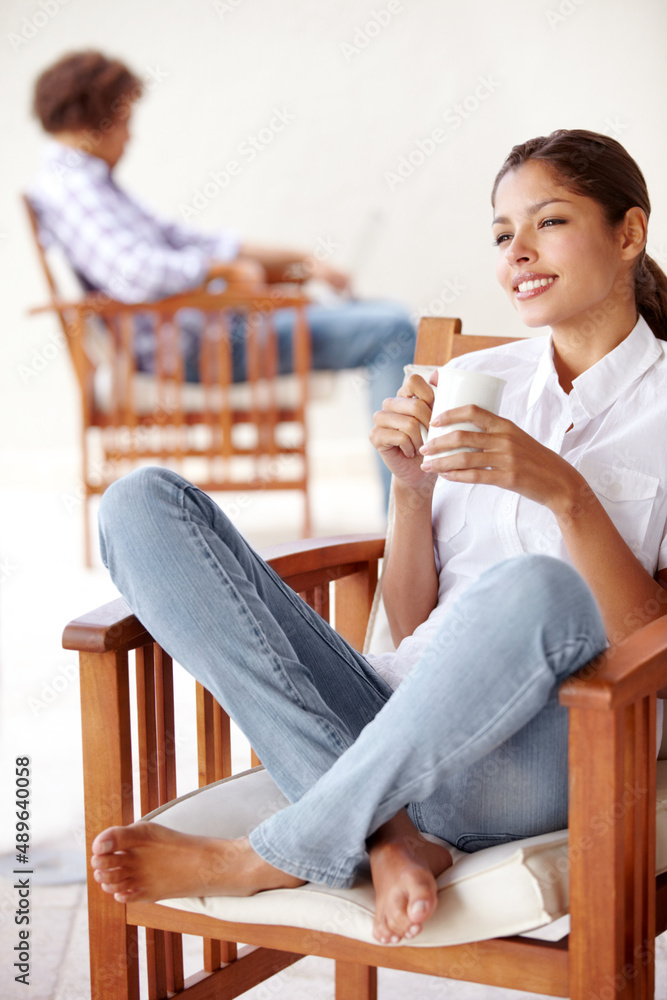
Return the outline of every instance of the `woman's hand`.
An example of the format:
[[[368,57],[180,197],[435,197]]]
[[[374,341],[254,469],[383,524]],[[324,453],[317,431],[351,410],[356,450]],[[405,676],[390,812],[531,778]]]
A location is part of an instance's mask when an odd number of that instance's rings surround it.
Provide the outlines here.
[[[437,480],[436,470],[432,471],[424,469],[420,450],[423,441],[422,430],[428,427],[431,417],[434,398],[433,386],[416,373],[408,376],[395,397],[384,400],[382,409],[374,414],[374,426],[369,438],[396,479],[412,489],[433,488]]]
[[[510,421],[473,405],[447,410],[433,419],[433,426],[445,428],[450,424],[466,421],[474,424],[481,431],[457,430],[433,438],[420,449],[423,456],[422,471],[429,474],[436,473],[451,481],[494,485],[515,492],[547,507],[557,515],[566,515],[591,495],[591,489],[578,471],[557,453],[541,444]],[[469,447],[481,450],[448,454],[448,450],[458,447]]]
[[[383,598],[393,641],[397,645],[426,619],[436,606],[438,597],[438,575],[435,562],[431,516],[433,490],[437,481],[437,472],[422,470],[422,434],[431,419],[434,396],[433,386],[416,373],[406,378],[396,397],[385,399],[381,410],[374,414],[374,426],[369,438],[394,476],[395,517],[392,541],[384,568],[383,583]],[[437,382],[437,372],[431,379]]]

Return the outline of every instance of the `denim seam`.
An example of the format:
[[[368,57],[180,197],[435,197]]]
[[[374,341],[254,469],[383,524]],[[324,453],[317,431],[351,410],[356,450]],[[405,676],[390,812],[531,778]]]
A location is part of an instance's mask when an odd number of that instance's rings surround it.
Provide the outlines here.
[[[246,602],[241,600],[230,585],[224,569],[212,552],[201,531],[200,527],[191,516],[183,501],[184,494],[189,487],[181,487],[180,505],[185,519],[197,535],[200,542],[206,551],[206,555],[227,588],[230,595],[252,622],[258,640],[263,646],[267,654],[271,659],[274,667],[280,674],[295,702],[303,711],[308,711],[308,707],[301,698],[299,690],[295,687],[292,680],[275,652],[268,643],[260,627]],[[316,721],[328,739],[333,739],[341,754],[347,749],[348,745],[342,741],[340,733],[327,722],[316,715]]]
[[[288,586],[284,584],[284,594],[310,630],[316,633],[329,647],[336,656],[347,666],[352,667],[359,678],[376,693],[382,696],[382,692],[376,687],[359,666],[354,656],[350,659],[346,659],[341,652],[331,640],[325,629],[319,631],[305,612],[302,599]],[[266,562],[248,545],[249,553],[256,563],[258,568],[270,579],[274,577],[283,584],[285,583]],[[350,646],[350,650],[357,655],[364,656]],[[339,639],[344,642],[343,638],[339,634]],[[369,669],[373,669],[369,663]],[[323,619],[323,624],[327,624]]]
[[[548,661],[557,656],[562,658],[564,652],[572,650],[577,647],[588,648],[590,654],[586,658],[579,667],[573,670],[564,677],[558,678],[555,671],[552,672],[554,676],[556,685],[562,684],[570,675],[597,656],[605,649],[604,645],[601,650],[591,640],[587,634],[583,634],[563,640],[557,649],[545,650],[545,657]],[[591,627],[594,628],[596,623],[591,620]]]
[[[305,612],[302,599],[288,586],[281,579],[275,572],[247,542],[240,534],[241,541],[246,545],[248,554],[254,561],[258,569],[271,579],[276,580],[283,586],[283,592],[310,630],[316,632],[320,638],[324,640],[336,656],[352,667],[362,680],[373,689],[372,683],[360,668],[353,656],[350,662],[345,659],[340,651],[331,640],[326,630],[318,630]],[[192,488],[189,484],[181,488],[181,505],[190,523],[194,524],[183,502],[183,493]],[[358,651],[350,647],[353,654],[360,655]]]

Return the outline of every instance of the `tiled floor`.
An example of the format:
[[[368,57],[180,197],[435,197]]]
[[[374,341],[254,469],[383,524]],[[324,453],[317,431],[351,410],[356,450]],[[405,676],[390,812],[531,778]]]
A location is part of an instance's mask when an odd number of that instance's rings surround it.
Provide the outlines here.
[[[25,462],[21,456],[3,455],[8,487],[0,495],[0,616],[2,643],[0,650],[0,703],[2,707],[2,772],[0,776],[1,813],[0,838],[0,995],[7,1000],[86,1000],[90,997],[82,835],[82,790],[77,675],[75,657],[60,648],[60,635],[67,620],[117,595],[101,565],[86,571],[81,564],[80,505],[71,502],[77,455],[65,448],[61,454],[43,453]],[[316,535],[383,530],[381,494],[370,448],[356,429],[366,421],[364,409],[355,393],[343,381],[332,404],[319,404],[313,415],[313,497]],[[14,829],[12,768],[15,756],[30,755],[32,771],[31,857],[35,870],[31,896],[31,984],[28,990],[14,981],[13,948],[18,942],[14,913],[18,901],[12,878]],[[258,546],[299,535],[300,502],[293,495],[247,496],[235,506],[239,527]],[[459,1000],[526,1000],[527,994],[380,970],[379,1000],[450,997]],[[324,1000],[333,997],[333,964],[326,960],[308,958],[244,995],[255,1000]],[[667,998],[667,943],[661,938],[657,997]],[[233,496],[219,497],[224,507],[235,504]],[[193,942],[187,938],[186,955],[193,954]]]

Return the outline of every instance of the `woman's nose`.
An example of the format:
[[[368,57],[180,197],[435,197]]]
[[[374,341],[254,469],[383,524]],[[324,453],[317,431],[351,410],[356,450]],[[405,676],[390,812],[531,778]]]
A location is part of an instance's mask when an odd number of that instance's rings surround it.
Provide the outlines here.
[[[511,264],[525,263],[536,259],[536,252],[530,241],[517,232],[506,248],[506,260]]]

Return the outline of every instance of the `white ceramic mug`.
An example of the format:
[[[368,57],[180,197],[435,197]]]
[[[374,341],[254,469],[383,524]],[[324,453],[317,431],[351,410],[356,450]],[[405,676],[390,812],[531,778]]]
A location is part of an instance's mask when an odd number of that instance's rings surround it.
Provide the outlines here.
[[[463,370],[446,366],[439,369],[433,409],[433,417],[438,416],[445,411],[465,405],[473,404],[494,413],[498,412],[506,380],[483,373]],[[466,430],[479,432],[480,428],[470,422],[459,422],[441,427],[429,425],[428,440],[457,430]],[[468,446],[450,449],[447,454],[455,454],[460,452],[477,450]]]

